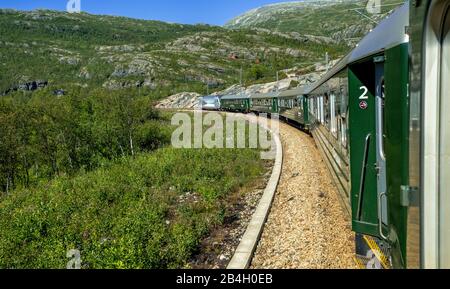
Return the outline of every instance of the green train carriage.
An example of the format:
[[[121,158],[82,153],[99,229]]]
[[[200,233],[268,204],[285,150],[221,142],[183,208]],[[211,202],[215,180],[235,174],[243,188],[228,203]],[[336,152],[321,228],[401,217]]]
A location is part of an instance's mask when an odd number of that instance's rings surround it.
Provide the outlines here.
[[[260,93],[254,94],[250,96],[251,102],[251,111],[258,113],[264,113],[269,115],[278,113],[278,103],[276,99],[276,93],[274,92],[271,92],[267,93]]]
[[[309,124],[308,103],[304,93],[304,87],[279,92],[272,92],[261,94],[254,94],[250,96],[251,102],[251,111],[258,113],[275,114],[279,115],[284,120],[289,123],[297,125],[304,129],[307,129]]]
[[[251,105],[249,96],[244,95],[225,95],[220,98],[221,107],[221,110],[235,112],[239,112],[248,113],[250,110]]]
[[[280,116],[289,123],[292,123],[308,131],[309,123],[308,103],[305,94],[305,87],[300,87],[298,88],[292,89],[284,91],[278,93],[276,97],[278,104],[278,112]]]
[[[383,21],[360,42],[358,46],[319,81],[305,90],[308,115],[307,123],[333,176],[345,206],[351,214],[353,230],[357,233],[356,244],[358,258],[362,266],[376,257],[381,268],[450,268],[450,134],[448,129],[450,96],[450,1],[441,0],[409,1]],[[296,107],[289,102],[279,105],[279,112],[289,120],[296,118],[288,110],[301,109],[301,103]],[[285,95],[296,94],[288,90]]]
[[[320,81],[311,88],[308,95],[313,106],[312,115],[314,120],[312,124],[313,134],[326,158],[344,202],[350,206],[353,230],[357,233],[356,248],[363,266],[373,252],[378,252],[380,265],[386,268],[405,268],[407,263],[408,209],[403,202],[402,186],[408,183],[409,160],[408,155],[409,112],[408,91],[408,37],[406,33],[409,22],[409,6],[404,5],[383,21],[359,43],[357,47],[339,63]]]
[[[384,21],[360,43],[359,47],[352,54],[349,65],[349,122],[352,193],[352,221],[354,232],[373,237],[388,258],[384,262],[383,267],[405,268],[408,258],[406,250],[408,225],[406,221],[408,217],[408,210],[402,202],[402,186],[408,183],[409,158],[408,145],[409,130],[408,57],[408,41],[407,28],[409,24],[409,8],[406,4]]]

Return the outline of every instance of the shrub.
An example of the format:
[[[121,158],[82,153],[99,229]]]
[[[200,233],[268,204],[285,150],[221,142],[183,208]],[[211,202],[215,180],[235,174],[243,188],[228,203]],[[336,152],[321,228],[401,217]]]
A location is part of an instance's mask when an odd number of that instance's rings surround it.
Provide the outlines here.
[[[73,177],[60,177],[31,189],[24,189],[15,192],[0,202],[0,268],[64,268],[69,260],[66,256],[67,250],[80,249],[83,268],[182,268],[209,229],[222,221],[228,198],[231,194],[261,175],[262,163],[256,150],[179,150],[167,148],[150,153],[126,158],[117,163],[110,163],[99,169]]]

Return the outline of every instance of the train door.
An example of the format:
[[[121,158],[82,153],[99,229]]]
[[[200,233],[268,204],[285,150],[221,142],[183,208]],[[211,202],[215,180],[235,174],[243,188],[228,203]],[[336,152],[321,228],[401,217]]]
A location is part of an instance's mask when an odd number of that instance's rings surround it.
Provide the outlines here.
[[[272,101],[272,113],[277,113],[281,112],[279,110],[279,102],[278,98],[273,98]]]
[[[386,193],[385,168],[379,145],[383,134],[380,130],[382,102],[382,82],[384,71],[382,59],[370,58],[363,62],[354,64],[349,67],[349,136],[351,182],[352,226],[356,233],[380,238],[385,237],[383,228],[387,221],[385,210],[386,202],[384,201]],[[366,252],[357,252],[364,254]]]
[[[309,109],[310,109],[308,105],[309,103],[308,98],[304,96],[301,96],[299,100],[299,106],[302,107],[303,115],[303,117],[304,125],[307,126],[309,125]]]

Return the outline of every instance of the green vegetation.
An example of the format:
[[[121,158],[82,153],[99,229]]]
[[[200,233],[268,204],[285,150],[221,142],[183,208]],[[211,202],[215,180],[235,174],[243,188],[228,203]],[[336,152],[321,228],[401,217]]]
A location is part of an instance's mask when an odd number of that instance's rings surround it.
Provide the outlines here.
[[[19,91],[8,97],[0,97],[0,191],[8,192],[16,188],[32,186],[43,180],[48,180],[57,175],[76,173],[81,170],[89,171],[100,166],[103,162],[152,150],[170,142],[170,130],[161,124],[165,121],[159,117],[159,113],[153,109],[151,99],[146,96],[140,97],[130,91],[123,93],[100,90],[89,91],[79,88],[71,90],[70,94],[60,97],[53,96],[46,88],[31,94],[22,95]]]
[[[67,250],[80,249],[83,268],[179,268],[184,266],[208,231],[222,222],[230,202],[241,188],[258,181],[265,169],[256,149],[233,150],[211,149],[187,150],[169,148],[169,142],[174,128],[170,124],[170,114],[156,112],[152,107],[152,99],[148,96],[100,89],[91,91],[79,88],[74,93],[56,97],[46,89],[24,94],[18,91],[0,99],[0,268],[64,268],[69,260],[66,256]]]
[[[230,194],[260,175],[262,168],[256,150],[178,150],[167,148],[151,154],[141,154],[133,158],[125,158],[121,161],[73,178],[61,177],[31,189],[17,191],[0,203],[0,268],[65,268],[69,259],[65,257],[68,250],[80,249],[83,268],[182,268],[209,229],[222,222]]]

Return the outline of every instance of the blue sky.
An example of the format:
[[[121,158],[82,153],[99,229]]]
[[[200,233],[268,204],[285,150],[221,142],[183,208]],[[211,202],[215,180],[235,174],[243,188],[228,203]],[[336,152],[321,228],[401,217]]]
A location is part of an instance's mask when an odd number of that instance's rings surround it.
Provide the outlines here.
[[[281,2],[289,2],[280,0],[81,0],[81,11],[96,14],[118,15],[135,18],[157,20],[188,24],[201,23],[205,23],[217,25],[222,25],[235,16],[254,8],[267,4]],[[20,10],[31,10],[41,8],[60,10],[65,10],[69,0],[2,0],[0,3],[0,8],[12,8]]]

